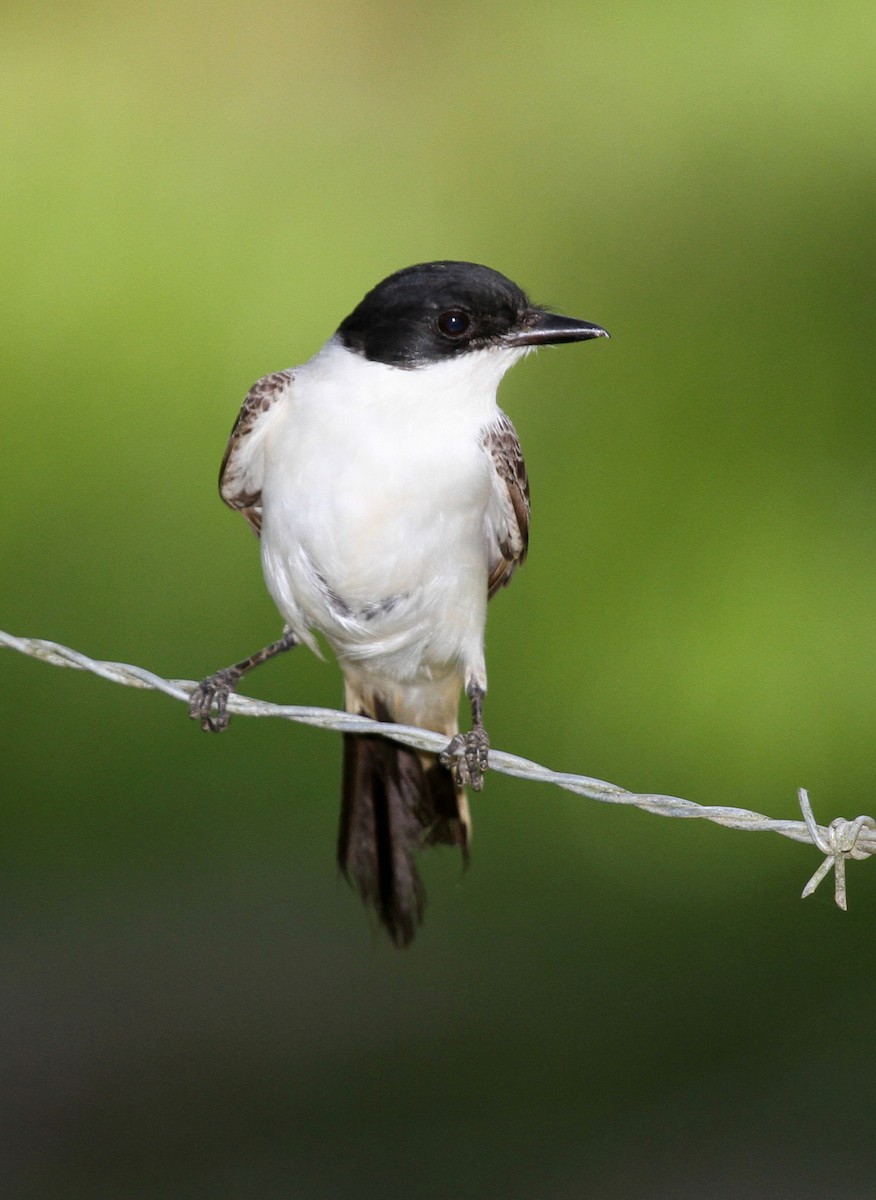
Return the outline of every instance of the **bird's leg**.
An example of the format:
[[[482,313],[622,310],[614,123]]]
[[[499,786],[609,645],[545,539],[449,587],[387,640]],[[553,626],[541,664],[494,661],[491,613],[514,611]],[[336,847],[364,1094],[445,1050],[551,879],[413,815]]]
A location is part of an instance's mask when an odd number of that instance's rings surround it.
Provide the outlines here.
[[[451,769],[455,783],[460,786],[469,786],[477,792],[483,788],[483,775],[488,766],[489,738],[483,724],[483,710],[484,688],[473,680],[466,686],[466,693],[470,701],[472,718],[472,729],[466,733],[457,733],[440,756],[440,762]]]
[[[298,640],[288,628],[283,637],[238,663],[218,671],[204,679],[192,693],[189,706],[189,714],[192,719],[199,720],[203,731],[220,732],[226,728],[230,720],[227,708],[229,694],[234,691],[241,678],[256,667],[279,654],[292,648],[298,644]]]

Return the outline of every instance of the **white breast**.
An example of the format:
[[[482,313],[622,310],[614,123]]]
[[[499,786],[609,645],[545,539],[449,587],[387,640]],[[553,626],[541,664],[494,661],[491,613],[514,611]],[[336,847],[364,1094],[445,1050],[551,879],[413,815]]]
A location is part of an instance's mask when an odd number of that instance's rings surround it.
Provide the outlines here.
[[[518,355],[508,351],[489,351],[410,371],[369,362],[332,341],[310,362],[296,371],[294,393],[272,432],[264,465],[262,550],[266,583],[289,626],[303,634],[306,627],[321,630],[342,658],[402,658],[414,674],[426,664],[440,665],[480,644],[485,616],[488,551],[485,518],[492,488],[491,463],[482,446],[482,430],[495,419],[497,382]]]

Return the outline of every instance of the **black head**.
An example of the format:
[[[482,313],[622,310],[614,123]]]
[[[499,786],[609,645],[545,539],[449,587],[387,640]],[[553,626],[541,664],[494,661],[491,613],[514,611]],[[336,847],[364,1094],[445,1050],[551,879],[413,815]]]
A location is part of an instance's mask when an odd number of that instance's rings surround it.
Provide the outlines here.
[[[372,289],[336,331],[346,347],[374,361],[408,369],[452,358],[469,351],[494,347],[524,347],[544,343],[582,340],[609,335],[599,326],[554,314],[532,305],[523,291],[504,275],[484,266],[465,262],[441,261],[416,265],[396,272]]]

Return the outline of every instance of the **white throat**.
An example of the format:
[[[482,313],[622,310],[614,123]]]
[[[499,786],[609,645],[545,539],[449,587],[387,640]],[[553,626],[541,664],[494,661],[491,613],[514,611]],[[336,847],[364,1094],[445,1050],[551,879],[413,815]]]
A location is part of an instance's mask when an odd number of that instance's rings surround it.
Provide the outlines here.
[[[310,360],[295,371],[300,395],[307,395],[310,403],[343,406],[367,419],[380,413],[406,423],[412,419],[425,429],[433,423],[456,422],[464,428],[482,427],[495,417],[497,388],[505,372],[526,354],[527,348],[496,347],[468,352],[447,360],[407,369],[372,361],[349,349],[335,336]]]

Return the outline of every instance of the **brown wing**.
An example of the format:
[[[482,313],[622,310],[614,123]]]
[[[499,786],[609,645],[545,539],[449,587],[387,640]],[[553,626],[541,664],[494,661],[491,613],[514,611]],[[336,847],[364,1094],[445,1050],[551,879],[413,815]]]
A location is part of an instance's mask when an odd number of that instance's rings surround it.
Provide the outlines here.
[[[260,532],[262,515],[261,496],[264,462],[262,441],[267,424],[265,416],[289,390],[293,377],[291,369],[271,374],[257,381],[248,394],[241,408],[231,434],[220,469],[219,480],[220,496],[228,506],[241,512],[258,536]]]
[[[488,599],[492,597],[500,588],[508,584],[516,568],[524,562],[527,553],[530,516],[529,488],[524,459],[516,432],[509,418],[502,412],[498,421],[485,431],[483,443],[492,460],[495,472],[494,483],[494,501],[490,514],[490,531],[494,538],[494,556],[491,560],[488,584]]]

